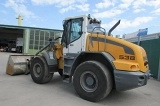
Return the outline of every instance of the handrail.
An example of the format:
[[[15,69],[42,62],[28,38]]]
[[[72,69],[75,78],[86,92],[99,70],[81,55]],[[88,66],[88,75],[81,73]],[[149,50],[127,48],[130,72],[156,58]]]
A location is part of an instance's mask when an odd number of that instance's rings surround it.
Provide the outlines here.
[[[106,34],[106,30],[104,28],[100,27],[94,27],[91,33],[90,40],[88,45],[88,49],[90,52],[90,50],[89,46],[91,42],[91,44],[93,48],[92,38],[92,34],[96,28],[103,29],[104,30],[104,34],[105,36]],[[109,36],[110,36],[112,31],[119,25],[121,20],[120,20],[109,30],[108,35]],[[104,50],[105,52],[106,48],[106,36],[104,37],[105,41],[104,44],[105,42]],[[97,38],[98,40],[98,31],[97,33]],[[98,30],[102,32],[103,32],[102,30]],[[97,39],[98,42],[99,45],[99,42]],[[99,48],[99,47],[98,46],[98,48]],[[99,49],[98,50],[99,52]]]
[[[92,38],[92,35],[95,29],[99,28],[99,32],[100,31],[103,32],[103,35],[106,35],[106,30],[104,28],[100,27],[94,27],[91,33],[90,40],[88,45],[88,49],[90,52],[90,46],[89,48],[90,42],[93,48]],[[106,42],[106,36],[105,38],[105,44]],[[100,30],[101,29],[105,30],[104,31]],[[104,51],[106,47],[106,43],[105,46]],[[98,40],[98,35],[97,37]],[[99,40],[98,43],[99,45]],[[98,34],[98,32],[96,33]]]

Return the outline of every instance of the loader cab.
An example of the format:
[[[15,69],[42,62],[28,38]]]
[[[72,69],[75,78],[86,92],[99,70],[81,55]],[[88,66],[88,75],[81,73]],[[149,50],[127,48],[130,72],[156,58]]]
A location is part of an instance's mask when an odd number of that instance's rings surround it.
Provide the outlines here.
[[[82,15],[84,16],[72,17],[66,18],[63,22],[63,33],[61,43],[64,46],[63,51],[65,53],[78,53],[82,51],[85,51],[86,40],[88,33],[92,33],[93,29],[96,27],[97,27],[95,31],[94,29],[94,32],[97,32],[101,30],[97,28],[99,27],[100,29],[101,22],[94,18],[93,20],[90,16],[91,15]]]

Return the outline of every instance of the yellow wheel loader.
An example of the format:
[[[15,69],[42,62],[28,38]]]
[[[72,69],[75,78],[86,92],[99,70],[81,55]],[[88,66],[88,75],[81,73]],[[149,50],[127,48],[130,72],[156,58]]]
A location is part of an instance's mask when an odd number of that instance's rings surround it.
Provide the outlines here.
[[[63,34],[61,38],[61,43],[58,43],[56,40],[60,38],[60,37],[54,40],[50,39],[50,43],[45,47],[38,52],[35,56],[32,56],[29,62],[30,73],[32,78],[35,83],[42,84],[49,82],[52,78],[54,73],[57,72],[62,76],[64,82],[73,83],[75,90],[80,97],[86,100],[95,102],[101,100],[109,95],[110,91],[114,88],[118,91],[123,91],[143,86],[147,84],[147,81],[150,75],[149,73],[149,69],[147,57],[145,50],[139,46],[124,40],[111,36],[111,32],[119,25],[120,21],[119,21],[110,29],[108,33],[106,33],[105,29],[101,27],[101,21],[94,19],[89,15],[82,15],[84,16],[70,17],[65,19],[63,23]],[[47,48],[46,52],[44,50]]]

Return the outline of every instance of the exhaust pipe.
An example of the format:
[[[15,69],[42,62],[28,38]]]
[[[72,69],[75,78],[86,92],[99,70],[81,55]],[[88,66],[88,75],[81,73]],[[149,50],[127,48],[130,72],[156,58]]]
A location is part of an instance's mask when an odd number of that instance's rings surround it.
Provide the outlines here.
[[[120,20],[109,30],[108,35],[109,36],[111,36],[111,32],[119,25],[121,20]]]

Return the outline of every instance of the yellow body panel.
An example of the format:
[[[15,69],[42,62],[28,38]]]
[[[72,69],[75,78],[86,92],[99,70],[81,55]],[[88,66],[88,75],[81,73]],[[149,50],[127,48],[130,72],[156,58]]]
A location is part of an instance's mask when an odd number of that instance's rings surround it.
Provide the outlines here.
[[[58,61],[58,69],[63,69],[63,46],[60,44],[55,44],[56,47],[55,54]]]
[[[136,71],[140,68],[139,67],[138,63],[131,62],[127,62],[122,60],[117,60],[113,62],[116,67],[117,70],[123,70],[121,69],[125,70]]]
[[[92,34],[92,38],[90,33],[87,37],[86,44],[86,51],[95,52],[106,52],[110,54],[114,57],[115,60],[113,62],[114,65],[117,70],[133,71],[137,71],[146,72],[148,69],[148,65],[144,65],[144,63],[148,61],[147,59],[145,50],[143,48],[139,46],[129,42],[122,39],[111,37],[113,36],[107,36],[98,34]],[[105,40],[106,38],[106,42]]]

